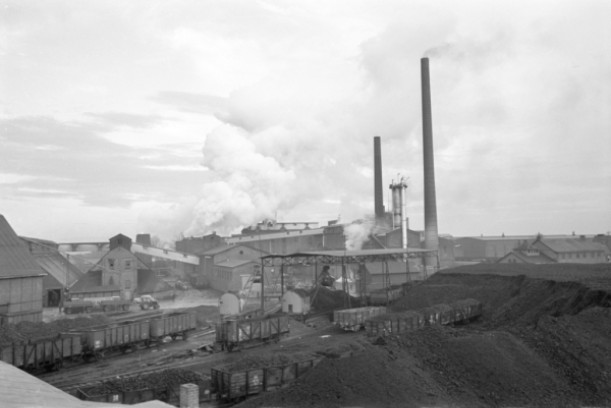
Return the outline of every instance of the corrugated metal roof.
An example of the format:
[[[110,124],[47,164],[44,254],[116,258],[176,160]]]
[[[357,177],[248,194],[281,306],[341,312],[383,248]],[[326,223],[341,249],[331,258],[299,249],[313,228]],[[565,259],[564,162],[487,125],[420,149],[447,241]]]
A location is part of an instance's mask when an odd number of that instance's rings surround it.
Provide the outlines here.
[[[34,259],[43,270],[54,277],[59,282],[63,285],[69,287],[82,277],[83,273],[60,254],[58,253],[48,253],[46,254],[38,254],[34,255]]]
[[[199,265],[199,257],[197,256],[184,253],[176,251],[142,245],[133,243],[131,247],[131,252],[135,253],[147,255],[157,258],[165,259],[194,265]]]
[[[35,261],[28,249],[26,244],[18,237],[3,215],[0,215],[0,278],[20,277],[41,276],[46,275],[43,270]]]
[[[371,256],[376,255],[392,255],[403,254],[422,253],[431,252],[431,250],[416,248],[392,248],[390,249],[377,249],[355,250],[340,250],[318,251],[311,251],[299,252],[283,255],[269,255],[261,257],[263,258],[286,258],[304,256],[304,257],[311,256],[320,256],[339,257],[337,258],[346,257]]]
[[[91,402],[81,400],[60,390],[45,382],[15,367],[4,362],[0,361],[0,400],[2,408],[125,408],[125,405],[109,403]],[[170,408],[174,406],[158,401],[150,401],[148,402],[132,405],[132,407],[143,408]]]
[[[320,235],[324,234],[324,228],[317,228],[313,229],[293,230],[278,232],[260,234],[246,235],[234,236],[226,238],[226,241],[231,244],[235,244],[243,242],[254,242],[264,240],[279,239],[289,237],[303,236]]]
[[[587,239],[574,238],[570,239],[550,239],[546,237],[542,237],[541,242],[555,252],[559,253],[570,252],[599,251],[606,251],[607,247],[600,243]]]

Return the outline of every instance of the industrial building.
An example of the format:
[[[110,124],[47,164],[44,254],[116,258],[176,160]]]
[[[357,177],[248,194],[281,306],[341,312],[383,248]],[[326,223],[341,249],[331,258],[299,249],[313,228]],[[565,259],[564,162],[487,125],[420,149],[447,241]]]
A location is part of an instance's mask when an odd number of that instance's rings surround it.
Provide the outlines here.
[[[37,263],[47,274],[43,280],[43,307],[57,307],[61,304],[66,289],[69,288],[84,275],[81,271],[59,252],[59,245],[55,242],[36,238],[20,237],[25,244]]]
[[[608,261],[611,250],[603,244],[585,236],[565,238],[549,237],[538,235],[534,240],[528,243],[524,242],[516,248],[498,260],[499,263],[529,263],[533,264],[546,263],[603,263]]]
[[[70,289],[71,297],[83,299],[90,298],[105,298],[111,296],[119,296],[124,299],[132,299],[137,295],[150,294],[158,298],[171,297],[174,289],[158,278],[154,271],[136,254],[131,251],[132,245],[132,240],[123,234],[119,234],[109,239],[109,251],[103,255],[87,273],[84,277],[80,279]]]
[[[33,322],[38,322],[42,320],[43,280],[47,274],[39,265],[29,251],[27,246],[17,235],[3,215],[0,214],[0,325],[16,323],[24,321]]]
[[[227,291],[240,291],[243,287],[243,281],[242,276],[249,276],[257,274],[260,270],[260,257],[266,254],[265,252],[247,245],[238,245],[228,244],[204,252],[201,256],[201,267],[202,273],[210,288],[224,292]]]

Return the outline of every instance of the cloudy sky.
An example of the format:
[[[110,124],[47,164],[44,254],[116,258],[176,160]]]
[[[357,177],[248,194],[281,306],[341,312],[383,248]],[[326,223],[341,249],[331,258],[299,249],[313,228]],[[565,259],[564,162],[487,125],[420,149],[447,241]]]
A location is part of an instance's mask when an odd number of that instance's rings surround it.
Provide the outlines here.
[[[168,240],[214,232],[229,233],[267,217],[285,221],[350,221],[373,214],[373,136],[381,135],[385,186],[400,174],[408,178],[407,198],[411,229],[423,228],[423,189],[419,68],[421,56],[430,57],[439,231],[457,236],[487,234],[604,233],[611,230],[611,1],[593,1],[336,1],[208,0],[178,1],[96,1],[0,0],[0,210],[18,234],[58,241],[105,240],[119,232],[132,236],[145,231]]]

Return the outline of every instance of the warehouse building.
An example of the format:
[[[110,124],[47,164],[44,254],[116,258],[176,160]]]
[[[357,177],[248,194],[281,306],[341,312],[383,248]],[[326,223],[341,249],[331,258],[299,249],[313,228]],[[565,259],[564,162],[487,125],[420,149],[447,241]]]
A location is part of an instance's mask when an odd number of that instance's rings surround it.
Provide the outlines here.
[[[266,254],[265,252],[252,247],[248,245],[224,245],[205,252],[201,255],[201,263],[203,276],[207,279],[210,288],[224,292],[227,291],[238,291],[242,290],[242,276],[256,274],[260,269],[260,257]]]
[[[16,234],[3,215],[0,215],[0,325],[16,323],[23,321],[40,322],[42,318],[43,280],[46,274],[28,250],[27,246]]]
[[[582,236],[578,237],[574,236],[570,236],[570,238],[550,238],[539,234],[532,242],[524,242],[515,249],[497,261],[499,263],[528,263],[532,264],[555,263],[603,263],[608,261],[608,257],[611,252],[605,245],[593,239]]]
[[[131,251],[132,240],[123,234],[119,234],[109,239],[109,251],[103,255],[87,273],[84,277],[80,279],[70,290],[72,298],[86,299],[91,298],[106,298],[110,296],[119,296],[124,299],[132,299],[135,295],[150,294],[158,298],[167,298],[173,295],[173,290],[169,285],[158,278],[153,270],[137,255]]]
[[[65,290],[70,287],[83,276],[82,272],[59,252],[59,245],[53,241],[24,237],[20,237],[25,244],[37,263],[47,274],[43,280],[43,307],[58,307],[62,301]]]

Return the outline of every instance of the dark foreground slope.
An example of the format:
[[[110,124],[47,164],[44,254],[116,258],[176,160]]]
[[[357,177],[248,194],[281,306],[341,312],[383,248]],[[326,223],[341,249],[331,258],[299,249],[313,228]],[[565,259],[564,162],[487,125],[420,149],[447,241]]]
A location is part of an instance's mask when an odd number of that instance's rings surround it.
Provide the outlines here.
[[[608,265],[587,266],[561,265],[557,280],[549,266],[542,268],[494,265],[484,265],[473,268],[459,268],[435,275],[425,282],[414,286],[392,307],[398,310],[412,309],[465,298],[476,298],[484,303],[484,315],[480,321],[465,326],[429,328],[401,336],[386,338],[385,342],[365,342],[360,352],[352,357],[343,359],[327,359],[289,387],[273,393],[267,393],[240,404],[246,407],[276,406],[287,407],[323,406],[332,407],[397,407],[447,406],[458,407],[520,406],[538,407],[611,406],[611,272]]]

